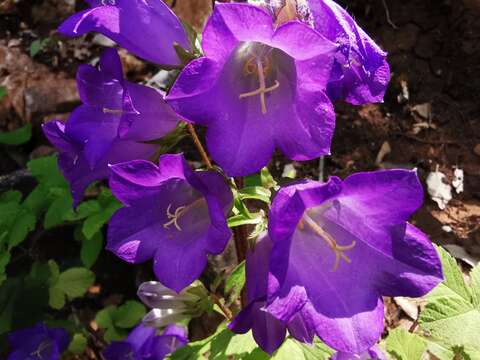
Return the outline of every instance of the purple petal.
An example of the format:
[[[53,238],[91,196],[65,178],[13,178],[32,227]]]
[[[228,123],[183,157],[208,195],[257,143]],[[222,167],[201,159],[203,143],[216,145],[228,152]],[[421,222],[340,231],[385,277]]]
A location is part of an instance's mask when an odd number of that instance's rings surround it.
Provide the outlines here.
[[[194,176],[198,182],[193,182],[192,176],[189,179],[190,184],[198,190],[205,198],[208,207],[211,223],[208,230],[207,237],[207,251],[212,254],[219,254],[223,252],[228,242],[233,235],[227,223],[226,218],[233,205],[233,196],[229,186],[221,176],[217,173],[212,171],[207,172],[195,172]]]
[[[422,296],[429,292],[443,280],[443,274],[440,259],[432,243],[424,233],[411,224],[407,224],[405,235],[396,237],[392,248],[393,258],[388,261],[383,261],[384,265],[380,265],[383,271],[379,276],[377,285],[383,296],[395,296],[418,297]]]
[[[340,45],[340,51],[337,56],[338,65],[343,69],[341,77],[333,73],[332,82],[327,89],[332,100],[343,99],[355,105],[382,101],[387,86],[390,79],[390,72],[385,53],[356,23],[353,19],[341,6],[330,0],[307,0],[314,19],[314,27],[328,39]]]
[[[65,123],[58,121],[51,121],[42,125],[42,129],[45,135],[52,145],[62,152],[71,152],[73,153],[79,151],[80,149],[79,145],[74,143],[69,137],[65,135]]]
[[[273,29],[272,18],[270,14],[259,7],[248,4],[222,4],[218,3],[215,7],[213,12],[205,28],[202,38],[202,47],[207,57],[218,61],[223,61],[230,56],[230,54],[239,42],[246,41],[269,42],[273,34]]]
[[[360,354],[352,354],[348,353],[340,352],[335,353],[330,359],[331,360],[373,360],[371,359],[380,360],[388,360],[386,356],[377,346],[373,346],[373,347],[364,352]]]
[[[128,336],[125,341],[132,345],[133,349],[138,352],[149,340],[155,336],[156,330],[155,328],[146,326],[142,324],[140,324],[133,329]]]
[[[261,301],[257,302],[252,302],[239,313],[228,327],[235,333],[245,333],[252,329],[253,336],[256,342],[261,348],[264,351],[270,355],[278,349],[285,339],[286,333],[286,326],[280,321],[267,312],[262,310],[265,301]]]
[[[109,184],[115,197],[125,204],[130,205],[136,201],[147,196],[153,196],[159,192],[159,187],[168,177],[162,174],[157,166],[148,161],[142,160],[136,160],[125,163],[122,163],[110,166],[110,171]]]
[[[179,115],[191,122],[202,125],[208,124],[216,120],[215,115],[217,107],[223,102],[223,98],[222,94],[216,94],[219,98],[212,95],[222,70],[218,63],[205,57],[194,60],[187,65],[180,74],[170,91],[166,99]]]
[[[190,49],[186,33],[179,20],[164,2],[156,0],[117,0],[117,4],[113,6],[99,6],[73,15],[60,26],[59,31],[68,36],[79,36],[92,31],[103,34],[131,52],[149,61],[166,65],[179,65],[180,63],[173,46],[175,42],[186,49]]]
[[[337,48],[337,45],[325,38],[322,34],[311,28],[309,26],[298,21],[290,21],[280,26],[276,29],[272,39],[272,46],[280,49],[297,60],[305,60],[313,58],[323,54],[331,54],[331,61],[333,61],[334,52]],[[310,44],[306,48],[305,44]]]
[[[126,82],[126,89],[130,98],[130,104],[135,109],[136,113],[125,113],[121,118],[119,129],[120,138],[138,141],[147,141],[159,139],[174,129],[179,120],[177,116],[169,105],[167,105],[161,94],[156,90],[149,87],[128,82]]]

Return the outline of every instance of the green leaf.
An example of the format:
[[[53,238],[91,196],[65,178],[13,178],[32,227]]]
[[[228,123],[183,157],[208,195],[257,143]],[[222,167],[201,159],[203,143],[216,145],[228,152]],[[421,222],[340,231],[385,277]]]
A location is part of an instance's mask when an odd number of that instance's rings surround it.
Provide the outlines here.
[[[267,189],[274,188],[277,186],[277,182],[275,181],[273,177],[270,173],[267,167],[264,167],[261,171],[260,173],[245,177],[245,186],[249,187],[250,186],[259,186],[263,187]]]
[[[439,344],[448,349],[452,349],[455,347],[462,347],[472,352],[480,350],[480,343],[478,340],[478,334],[480,334],[480,308],[477,302],[477,295],[480,290],[478,288],[477,277],[478,266],[472,271],[473,275],[473,280],[470,288],[464,281],[463,275],[455,261],[445,250],[438,248],[438,251],[441,258],[445,280],[442,284],[438,285],[427,297],[428,303],[420,315],[419,322],[422,328],[428,336],[428,340]]]
[[[91,268],[95,263],[102,249],[103,245],[103,236],[101,232],[97,232],[91,239],[83,238],[80,256],[83,263],[87,268]]]
[[[72,212],[68,215],[67,220],[72,221],[76,221],[81,220],[87,218],[87,217],[99,212],[103,210],[98,200],[90,200],[88,201],[82,202],[76,209],[76,210]]]
[[[227,222],[229,227],[231,228],[249,224],[252,225],[260,224],[263,220],[263,215],[259,214],[258,213],[256,217],[245,216],[244,214],[238,214],[240,215],[235,215],[229,218]]]
[[[49,229],[59,225],[63,223],[72,209],[72,205],[73,201],[68,191],[65,188],[64,195],[59,197],[55,199],[48,209],[44,219],[44,225],[45,229]]]
[[[480,308],[480,265],[477,265],[470,273],[470,283],[472,292],[472,296],[474,305],[478,308]]]
[[[1,100],[7,95],[7,91],[6,87],[2,86],[0,86],[0,100]]]
[[[228,293],[232,292],[231,300],[235,300],[239,296],[245,284],[246,277],[245,266],[245,261],[243,261],[237,265],[226,282],[225,287],[225,292]]]
[[[304,344],[290,338],[287,338],[280,348],[274,353],[271,359],[276,360],[293,360],[291,359],[300,360],[326,360],[330,358],[334,351],[329,348],[324,344],[320,343],[319,340],[315,341],[313,345]]]
[[[116,310],[116,306],[112,305],[110,305],[98,312],[95,318],[95,320],[98,326],[105,329],[114,326],[113,321],[113,314]]]
[[[65,295],[62,289],[56,286],[54,286],[49,288],[49,306],[53,308],[54,309],[58,310],[62,309],[65,305]]]
[[[119,201],[115,199],[109,190],[104,190],[99,196],[98,200],[101,207],[100,211],[94,213],[87,218],[84,223],[82,228],[82,232],[87,239],[91,239],[95,234],[99,232],[102,228],[110,219],[115,211],[119,209],[122,206]]]
[[[270,202],[271,195],[271,191],[260,186],[249,186],[251,187],[246,187],[238,191],[238,196],[239,196],[241,200],[252,199],[254,199],[262,201],[269,204]]]
[[[27,197],[24,202],[24,204],[36,217],[40,217],[40,215],[48,209],[50,203],[48,187],[47,189],[45,186],[37,186]]]
[[[22,209],[15,219],[15,222],[10,230],[9,237],[9,249],[11,249],[19,244],[24,241],[27,236],[31,231],[35,229],[36,219],[35,215],[26,209]]]
[[[32,127],[31,123],[13,131],[4,133],[0,133],[0,144],[13,145],[20,145],[26,143],[31,139],[32,133]]]
[[[138,324],[145,314],[146,312],[144,305],[136,301],[127,301],[126,303],[116,309],[116,310],[112,315],[112,319],[115,326],[122,328],[131,328]]]
[[[82,354],[85,350],[87,345],[87,338],[82,334],[78,333],[73,335],[73,337],[68,348],[68,351],[72,352],[74,354],[78,355]]]
[[[11,190],[6,192],[5,192],[0,195],[0,202],[8,203],[9,202],[20,203],[22,198],[22,193],[18,191]]]
[[[95,280],[95,276],[93,272],[85,268],[71,268],[63,272],[59,276],[57,286],[71,299],[83,296],[87,291],[90,286],[92,286]]]
[[[32,160],[27,163],[28,168],[40,184],[44,184],[49,188],[59,187],[68,189],[68,184],[60,172],[57,164],[57,160],[56,156],[49,156]]]
[[[34,58],[37,54],[41,52],[46,45],[48,44],[49,40],[48,38],[44,39],[38,39],[32,42],[29,49],[30,57]]]
[[[48,281],[50,285],[54,285],[58,283],[59,278],[60,274],[60,270],[57,263],[53,260],[49,260],[48,262],[48,266],[50,271],[50,276],[49,281]]]
[[[425,341],[419,336],[402,329],[395,329],[390,332],[388,337],[386,340],[386,347],[387,351],[394,359],[399,360],[421,360],[423,355],[427,349],[427,345]]]

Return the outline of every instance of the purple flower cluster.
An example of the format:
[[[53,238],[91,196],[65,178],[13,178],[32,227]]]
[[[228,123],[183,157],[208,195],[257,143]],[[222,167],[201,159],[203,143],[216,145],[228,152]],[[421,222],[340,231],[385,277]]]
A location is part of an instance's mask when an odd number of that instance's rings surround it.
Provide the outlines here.
[[[270,354],[282,343],[287,328],[292,336],[301,341],[311,343],[315,334],[328,345],[344,354],[361,354],[374,345],[382,335],[384,313],[382,296],[400,296],[419,297],[428,292],[442,280],[442,272],[438,255],[426,235],[406,221],[424,200],[422,188],[414,171],[391,170],[355,174],[343,181],[333,176],[327,183],[304,181],[284,188],[277,194],[272,205],[269,222],[269,234],[257,243],[255,250],[247,259],[247,284],[249,304],[230,325],[233,331],[243,333],[251,329],[259,345]]]
[[[125,340],[112,342],[105,350],[103,354],[106,360],[162,360],[169,354],[186,345],[188,341],[185,328],[174,325],[168,325],[161,335],[157,335],[157,330],[152,327],[148,327],[141,324],[134,329]]]
[[[192,171],[182,155],[162,155],[157,166],[151,162],[159,152],[155,142],[174,128],[179,120],[206,127],[206,141],[209,153],[227,176],[246,176],[257,172],[268,164],[276,148],[291,160],[305,161],[329,154],[335,126],[334,100],[344,100],[355,105],[382,101],[390,76],[386,53],[362,30],[345,10],[331,0],[306,0],[301,12],[286,1],[288,8],[276,8],[270,0],[264,8],[244,3],[217,3],[202,35],[202,56],[185,65],[165,99],[157,90],[128,82],[123,77],[120,60],[115,50],[104,51],[98,68],[86,65],[79,68],[77,79],[82,105],[74,111],[67,122],[54,121],[43,126],[46,135],[59,151],[59,165],[70,184],[75,203],[79,203],[87,186],[94,181],[108,178],[113,193],[124,205],[110,220],[107,248],[125,261],[135,264],[153,259],[154,272],[162,285],[179,293],[202,274],[209,255],[223,252],[232,235],[226,221],[234,202],[229,181],[216,170]],[[254,338],[263,350],[271,354],[281,345],[287,334],[302,342],[311,343],[316,336],[337,351],[335,359],[385,358],[375,347],[384,329],[382,296],[422,296],[442,280],[442,271],[436,251],[424,233],[407,222],[423,201],[422,188],[415,171],[390,170],[355,174],[344,180],[332,176],[327,183],[304,180],[283,188],[275,196],[269,215],[268,230],[248,253],[246,261],[248,303],[228,326],[233,332],[242,333],[252,330]],[[90,8],[67,19],[59,29],[64,35],[77,36],[93,31],[103,34],[141,58],[158,64],[179,67],[178,46],[189,52],[193,48],[180,21],[162,0],[89,0]],[[160,359],[186,342],[185,333],[172,326],[158,337],[155,329],[139,325],[125,341],[113,343],[105,352],[106,359]]]
[[[68,347],[70,340],[69,336],[66,331],[60,328],[48,328],[44,323],[39,323],[33,327],[12,332],[8,337],[8,342],[11,349],[10,355],[8,356],[7,360],[59,360],[62,354]]]

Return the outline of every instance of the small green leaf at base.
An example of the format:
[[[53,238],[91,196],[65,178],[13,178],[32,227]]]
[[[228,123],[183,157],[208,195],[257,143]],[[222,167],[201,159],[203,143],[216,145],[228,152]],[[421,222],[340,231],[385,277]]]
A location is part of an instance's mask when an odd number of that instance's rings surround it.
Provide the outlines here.
[[[393,329],[386,340],[386,346],[387,352],[391,355],[393,359],[398,360],[421,360],[423,355],[427,349],[427,345],[425,341],[419,336],[415,334],[409,332],[403,329]]]
[[[18,129],[14,130],[10,132],[0,133],[0,144],[11,145],[21,145],[28,142],[31,138],[32,134],[32,124],[28,124]]]

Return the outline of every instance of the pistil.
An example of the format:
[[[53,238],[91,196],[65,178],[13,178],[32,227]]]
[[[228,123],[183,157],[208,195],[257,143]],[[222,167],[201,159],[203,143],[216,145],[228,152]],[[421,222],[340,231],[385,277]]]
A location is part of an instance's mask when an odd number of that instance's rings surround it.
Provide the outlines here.
[[[51,345],[51,341],[50,340],[46,340],[39,345],[38,349],[30,354],[30,356],[34,357],[38,357],[39,359],[43,359],[43,357],[41,353]]]
[[[333,272],[337,271],[341,259],[347,263],[351,263],[351,259],[343,252],[351,250],[355,247],[356,243],[354,240],[350,245],[344,246],[338,245],[334,238],[319,225],[306,213],[305,213],[299,224],[301,229],[303,229],[306,223],[313,231],[315,233],[322,238],[335,253],[335,260],[334,265],[332,270]]]
[[[266,114],[267,112],[266,102],[265,95],[266,94],[275,90],[281,85],[276,79],[273,86],[268,87],[266,86],[265,71],[261,59],[256,59],[257,70],[258,72],[259,88],[253,91],[240,94],[239,98],[242,99],[250,97],[260,95],[261,108],[262,114]]]
[[[123,110],[118,109],[114,109],[104,108],[102,109],[103,113],[108,114],[120,115],[123,114]]]
[[[166,214],[169,221],[163,224],[164,229],[168,229],[172,224],[178,231],[182,231],[182,229],[178,223],[179,219],[186,213],[193,208],[199,205],[204,202],[204,198],[200,197],[194,201],[190,204],[185,206],[178,206],[172,214],[171,207],[172,209],[172,204],[169,204],[166,210]]]

